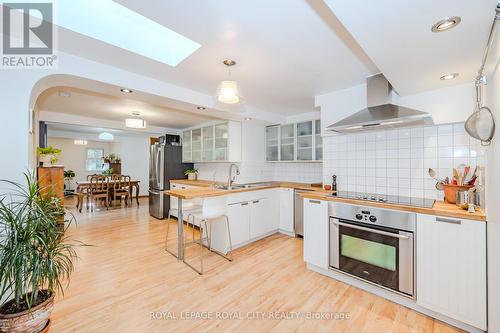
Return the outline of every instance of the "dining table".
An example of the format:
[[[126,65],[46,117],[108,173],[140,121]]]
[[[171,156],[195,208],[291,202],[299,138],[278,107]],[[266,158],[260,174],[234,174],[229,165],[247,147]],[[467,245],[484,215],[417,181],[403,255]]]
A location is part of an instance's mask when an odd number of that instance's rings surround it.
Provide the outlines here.
[[[140,180],[132,180],[130,181],[131,193],[130,201],[131,205],[134,197],[133,193],[135,190],[135,197],[137,205],[139,205]],[[79,180],[81,181],[76,181],[76,193],[82,193],[86,190],[90,188],[90,181],[88,180]],[[105,183],[110,188],[114,187],[113,186],[115,181],[111,179],[110,179]]]

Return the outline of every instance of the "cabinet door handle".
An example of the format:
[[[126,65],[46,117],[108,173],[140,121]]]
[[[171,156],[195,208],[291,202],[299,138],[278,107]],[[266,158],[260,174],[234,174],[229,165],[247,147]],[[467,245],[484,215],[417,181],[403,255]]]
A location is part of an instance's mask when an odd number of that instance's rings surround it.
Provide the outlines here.
[[[261,202],[259,201],[261,200],[259,200],[251,201],[255,204]]]
[[[436,217],[436,221],[439,222],[449,223],[456,224],[461,224],[461,220],[459,219],[453,219],[440,217]]]
[[[309,203],[318,204],[320,204],[322,202],[318,200],[309,200]]]
[[[248,205],[248,202],[243,202],[245,203],[241,203],[241,206],[245,206]]]

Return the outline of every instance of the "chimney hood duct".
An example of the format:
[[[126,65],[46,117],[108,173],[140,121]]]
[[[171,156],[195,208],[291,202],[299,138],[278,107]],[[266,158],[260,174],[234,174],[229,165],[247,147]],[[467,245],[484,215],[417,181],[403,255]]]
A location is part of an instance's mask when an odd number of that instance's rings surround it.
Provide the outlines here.
[[[397,105],[393,104],[391,96],[392,87],[383,74],[378,74],[367,78],[367,105],[368,107],[342,120],[327,127],[328,130],[340,133],[349,133],[370,130],[378,130],[388,128],[402,127],[424,125],[433,125],[432,116],[428,113]]]

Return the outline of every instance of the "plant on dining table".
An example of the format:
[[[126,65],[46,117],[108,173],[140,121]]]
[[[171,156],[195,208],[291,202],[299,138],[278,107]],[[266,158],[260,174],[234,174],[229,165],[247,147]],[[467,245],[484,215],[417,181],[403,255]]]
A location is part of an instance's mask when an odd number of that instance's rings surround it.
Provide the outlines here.
[[[74,267],[73,263],[77,256],[75,249],[76,244],[69,242],[63,233],[74,221],[74,217],[66,212],[59,199],[54,197],[48,188],[40,188],[37,183],[35,173],[25,173],[25,185],[7,180],[0,180],[3,190],[7,188],[6,193],[0,196],[0,265],[0,298],[5,301],[0,308],[0,332],[39,332],[47,326],[49,317],[53,307],[55,291],[64,292],[63,283],[68,282]],[[62,216],[70,216],[65,222],[66,229],[61,229]]]

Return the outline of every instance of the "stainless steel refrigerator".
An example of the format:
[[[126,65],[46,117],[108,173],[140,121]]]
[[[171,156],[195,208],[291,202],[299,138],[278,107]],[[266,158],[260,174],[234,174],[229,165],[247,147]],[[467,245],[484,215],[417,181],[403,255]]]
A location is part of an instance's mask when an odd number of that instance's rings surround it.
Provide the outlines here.
[[[170,197],[163,192],[170,189],[170,180],[175,179],[181,179],[185,178],[184,171],[193,168],[193,163],[182,163],[182,147],[179,145],[174,145],[165,142],[164,138],[160,138],[160,142],[150,146],[149,190],[149,211],[151,216],[160,219],[167,217],[170,206]]]

